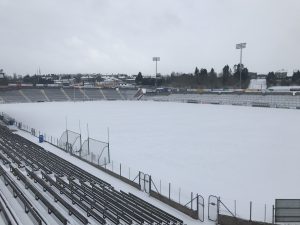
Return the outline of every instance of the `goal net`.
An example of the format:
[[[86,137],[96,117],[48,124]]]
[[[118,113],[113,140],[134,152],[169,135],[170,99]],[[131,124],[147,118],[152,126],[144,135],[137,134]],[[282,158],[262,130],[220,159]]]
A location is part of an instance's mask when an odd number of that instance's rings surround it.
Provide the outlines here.
[[[80,156],[81,157],[95,164],[102,166],[106,164],[110,163],[110,156],[109,147],[109,143],[104,142],[100,141],[90,138],[89,138],[83,142],[81,151]]]
[[[60,138],[58,142],[58,146],[68,152],[70,152],[74,154],[79,154],[81,147],[81,135],[78,133],[69,130],[65,130],[67,131],[64,131]]]

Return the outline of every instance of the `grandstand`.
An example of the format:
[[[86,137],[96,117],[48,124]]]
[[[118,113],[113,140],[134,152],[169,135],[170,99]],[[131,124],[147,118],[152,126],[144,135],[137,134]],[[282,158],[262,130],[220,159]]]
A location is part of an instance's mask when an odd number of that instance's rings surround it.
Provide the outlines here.
[[[68,99],[71,99],[73,101],[82,101],[86,99],[85,95],[83,93],[80,89],[76,88],[64,88],[63,90],[66,95],[67,95]]]
[[[47,101],[47,99],[44,94],[43,96],[42,89],[23,89],[22,91],[25,96],[32,102],[42,102]]]
[[[0,132],[1,136],[0,143],[0,191],[0,204],[4,217],[0,217],[6,224],[100,224],[183,224],[182,220],[164,211],[141,199],[133,194],[115,190],[113,186],[100,178],[93,175],[20,136],[11,132],[8,128],[0,125]]]
[[[103,100],[104,98],[104,97],[101,91],[99,90],[101,89],[85,89],[85,91],[84,91],[86,95],[87,95],[89,100]]]
[[[137,90],[135,89],[120,89],[120,92],[123,97],[128,100],[133,100],[135,95],[137,92]]]
[[[192,103],[220,104],[227,105],[233,105],[256,106],[266,107],[281,108],[300,108],[300,95],[296,94],[294,95],[288,92],[286,93],[233,93],[195,93],[181,94],[157,95],[143,95],[142,100],[167,101],[172,101]]]
[[[36,102],[40,102],[63,101],[75,101],[98,100],[135,100],[134,96],[138,89],[122,89],[118,90],[114,89],[87,88],[72,88],[68,87],[66,88],[27,88],[7,90],[0,90],[0,102],[5,103],[13,103]]]
[[[122,97],[118,91],[114,89],[102,89],[103,93],[106,97],[107,100],[122,100]]]
[[[20,102],[20,103],[24,102],[28,102],[28,100],[21,94],[19,90],[6,90],[8,91],[4,90],[6,91],[1,91],[1,94],[0,95],[3,100],[4,103],[11,103]]]
[[[61,90],[62,89],[52,88],[54,89],[50,88],[47,88],[49,89],[44,89],[45,95],[48,97],[49,101],[68,101],[68,99],[63,93]]]
[[[149,92],[147,94],[136,97],[138,90],[136,89],[117,89],[107,88],[103,89],[99,88],[73,88],[68,87],[64,88],[27,88],[7,90],[0,90],[0,102],[5,103],[45,102],[56,101],[82,101],[105,100],[137,100],[172,101],[192,103],[198,103],[232,105],[257,106],[260,107],[287,108],[300,108],[300,94],[297,92],[268,92],[264,93],[258,92],[237,92],[239,93],[231,92],[209,92],[197,93],[193,92],[162,94],[161,93]]]

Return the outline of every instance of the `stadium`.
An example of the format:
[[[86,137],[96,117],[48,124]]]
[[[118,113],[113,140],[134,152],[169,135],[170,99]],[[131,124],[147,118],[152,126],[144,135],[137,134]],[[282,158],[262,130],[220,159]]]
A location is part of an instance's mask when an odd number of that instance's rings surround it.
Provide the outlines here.
[[[0,0],[0,225],[276,225],[296,225],[300,223],[300,203],[298,171],[300,171],[299,154],[300,91],[299,37],[300,0],[113,0]]]
[[[212,223],[227,224],[237,220],[246,221],[275,222],[275,198],[291,198],[297,194],[297,182],[293,183],[287,188],[281,184],[290,182],[295,175],[290,171],[298,171],[297,157],[291,157],[297,153],[297,127],[290,125],[299,122],[299,114],[300,98],[297,91],[275,92],[264,93],[258,92],[219,92],[188,90],[156,90],[126,89],[74,88],[21,87],[4,89],[0,93],[3,125],[1,125],[1,207],[4,211],[5,219],[17,224],[19,218],[39,224],[106,224],[208,224]],[[291,162],[283,168],[279,166],[284,161]],[[273,176],[280,177],[280,182]],[[289,132],[278,132],[283,129]]]

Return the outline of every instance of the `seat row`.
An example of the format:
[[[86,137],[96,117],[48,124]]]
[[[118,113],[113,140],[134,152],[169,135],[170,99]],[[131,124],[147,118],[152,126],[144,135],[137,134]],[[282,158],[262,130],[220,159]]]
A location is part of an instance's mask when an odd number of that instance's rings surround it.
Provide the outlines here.
[[[26,188],[32,192],[43,204],[52,213],[65,225],[68,221],[67,217],[56,210],[55,205],[47,199],[34,183],[38,184],[44,192],[49,192],[56,202],[58,202],[66,208],[70,215],[74,215],[83,224],[88,224],[88,217],[91,217],[100,224],[104,224],[108,222],[114,224],[183,224],[183,221],[172,215],[164,211],[129,193],[115,190],[109,183],[87,172],[37,145],[18,135],[12,133],[5,127],[0,126],[0,158],[4,164],[8,164],[13,175],[19,180],[24,183]],[[30,179],[23,174],[26,172]],[[6,182],[10,179],[6,177]]]

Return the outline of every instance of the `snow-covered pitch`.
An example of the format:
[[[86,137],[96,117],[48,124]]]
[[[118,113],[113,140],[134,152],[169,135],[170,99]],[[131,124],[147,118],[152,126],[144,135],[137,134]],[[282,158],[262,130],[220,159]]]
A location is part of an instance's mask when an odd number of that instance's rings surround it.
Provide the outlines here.
[[[87,137],[86,124],[88,124],[91,137],[101,140],[107,140],[107,126],[110,130],[111,159],[116,162],[121,162],[133,169],[140,170],[151,175],[157,183],[162,182],[162,188],[171,181],[174,194],[180,188],[183,199],[185,194],[189,197],[191,192],[202,194],[206,201],[210,194],[221,196],[222,200],[231,207],[236,199],[238,215],[248,214],[249,201],[253,201],[253,216],[258,215],[257,219],[262,219],[264,205],[267,204],[267,217],[271,216],[271,206],[276,198],[299,198],[299,183],[298,173],[300,169],[299,156],[299,138],[300,110],[244,107],[234,106],[195,104],[142,101],[96,101],[92,102],[64,102],[13,104],[1,105],[1,110],[22,122],[55,137],[59,137],[65,129],[67,117],[68,129],[79,132],[79,120],[83,136]]]

